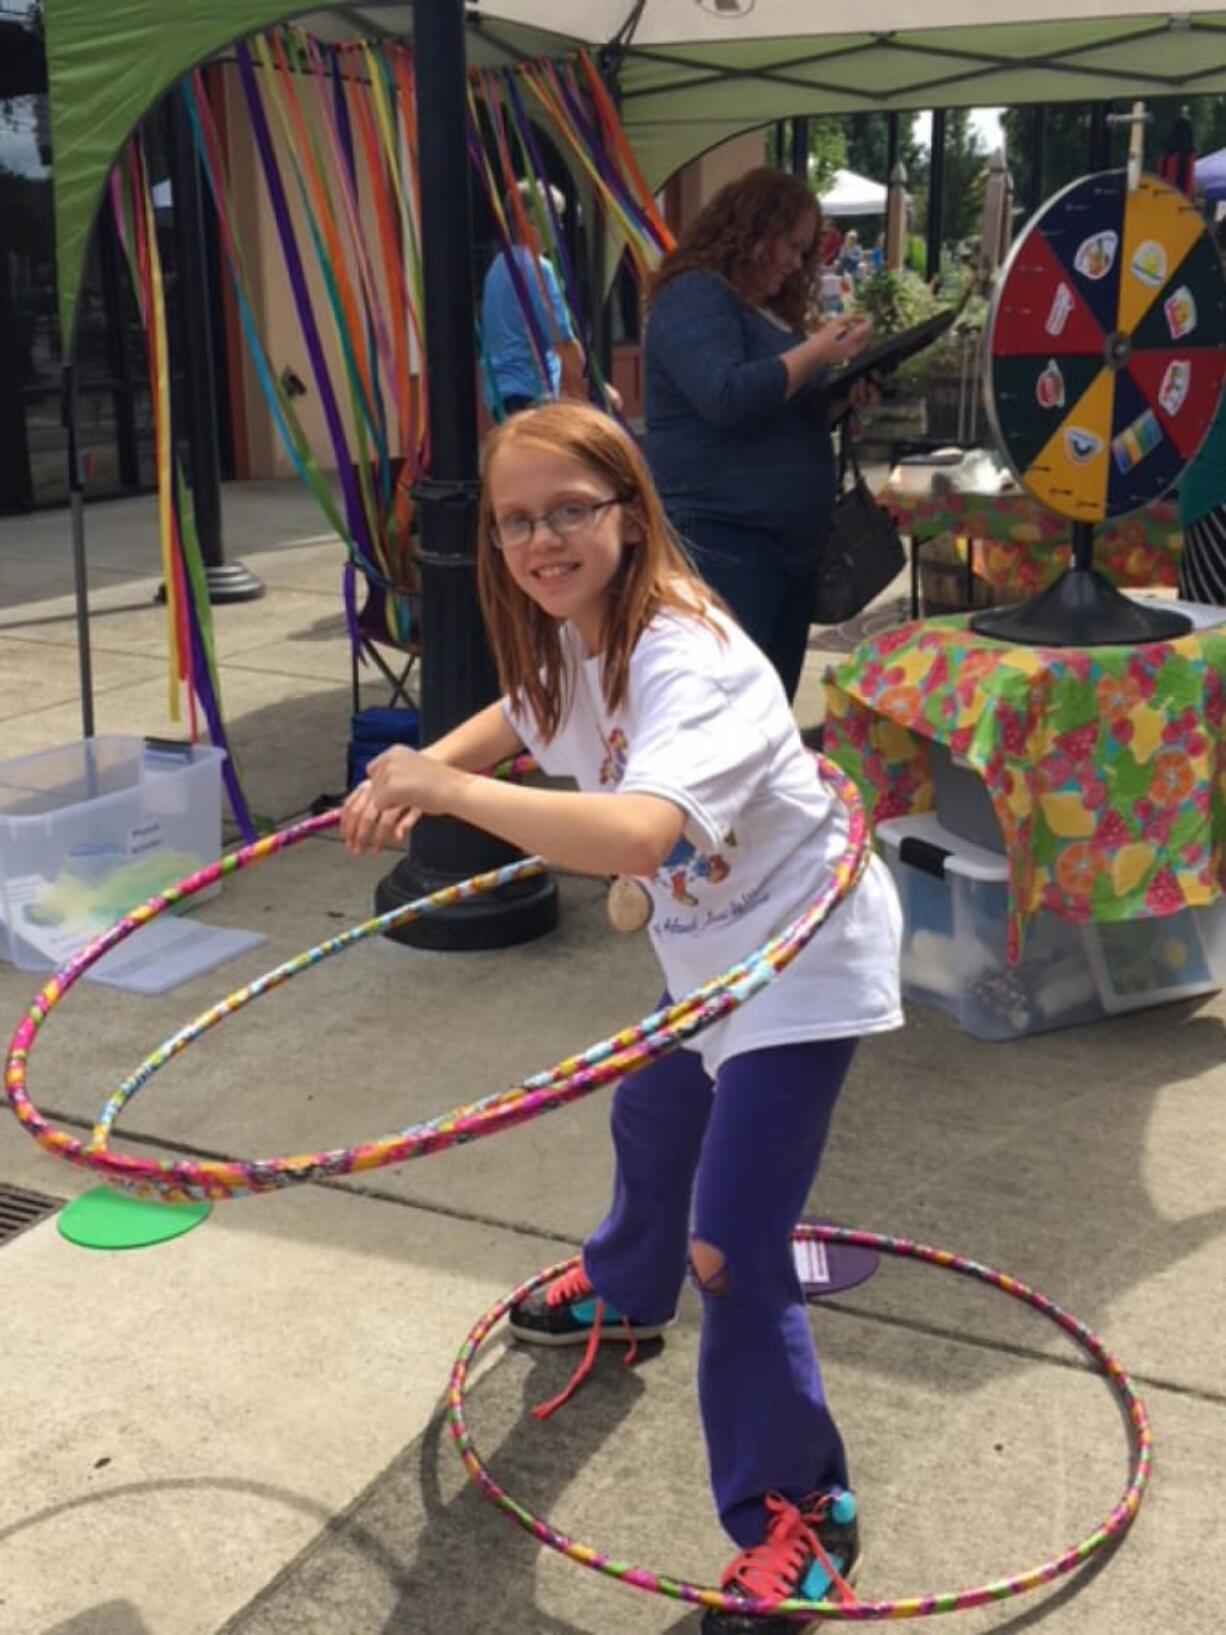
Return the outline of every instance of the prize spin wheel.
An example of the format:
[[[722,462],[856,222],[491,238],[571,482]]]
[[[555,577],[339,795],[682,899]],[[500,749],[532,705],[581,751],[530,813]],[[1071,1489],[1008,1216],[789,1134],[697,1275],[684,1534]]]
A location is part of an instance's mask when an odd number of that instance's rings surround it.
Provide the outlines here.
[[[1008,260],[993,298],[987,345],[987,406],[1000,447],[1019,482],[1038,500],[1073,522],[1073,564],[1052,586],[1025,604],[978,614],[970,623],[980,634],[1039,645],[1092,645],[1169,639],[1188,630],[1189,620],[1172,611],[1142,607],[1113,588],[1092,567],[1094,525],[1150,505],[1171,489],[1196,453],[1214,419],[1226,374],[1226,285],[1219,254],[1198,210],[1181,192],[1148,175],[1130,192],[1124,170],[1083,177],[1050,200],[1025,229]]]

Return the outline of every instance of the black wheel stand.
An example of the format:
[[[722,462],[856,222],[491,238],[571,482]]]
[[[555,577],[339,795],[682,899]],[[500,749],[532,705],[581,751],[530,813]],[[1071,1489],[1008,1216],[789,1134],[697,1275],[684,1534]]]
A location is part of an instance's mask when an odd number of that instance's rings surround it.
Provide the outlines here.
[[[1073,523],[1073,562],[1051,586],[1025,603],[979,613],[970,620],[970,627],[978,634],[997,639],[1037,646],[1065,646],[1134,645],[1173,639],[1190,631],[1192,622],[1183,614],[1139,604],[1121,593],[1096,571],[1092,565],[1094,529],[1090,522]]]

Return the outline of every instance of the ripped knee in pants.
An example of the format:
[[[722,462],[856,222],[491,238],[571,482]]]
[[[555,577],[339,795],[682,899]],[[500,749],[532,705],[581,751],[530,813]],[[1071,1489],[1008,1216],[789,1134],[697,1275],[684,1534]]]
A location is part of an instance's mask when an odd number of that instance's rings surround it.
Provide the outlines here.
[[[723,1253],[712,1245],[694,1237],[691,1241],[689,1258],[691,1274],[695,1285],[701,1293],[714,1296],[725,1295],[730,1289],[730,1276]]]

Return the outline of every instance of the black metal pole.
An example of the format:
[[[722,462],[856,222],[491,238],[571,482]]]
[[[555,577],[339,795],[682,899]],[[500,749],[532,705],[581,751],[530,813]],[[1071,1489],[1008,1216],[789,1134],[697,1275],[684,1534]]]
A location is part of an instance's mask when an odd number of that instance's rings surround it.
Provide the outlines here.
[[[1091,116],[1089,142],[1089,168],[1091,172],[1108,169],[1110,165],[1111,133],[1108,117],[1111,103],[1103,101],[1094,103],[1091,108]]]
[[[901,116],[896,110],[887,114],[887,144],[885,180],[888,184],[901,153]]]
[[[214,365],[204,220],[198,160],[186,111],[177,90],[166,99],[173,211],[178,333],[184,362],[182,399],[189,452],[190,482],[197,531],[211,603],[246,602],[263,596],[266,587],[240,562],[226,563],[223,542]]]
[[[83,738],[88,739],[95,735],[95,722],[85,542],[84,501],[84,470],[80,446],[76,373],[71,361],[63,368],[63,418],[67,436],[68,479],[71,526]],[[69,359],[75,352],[75,332],[69,343]]]
[[[786,121],[775,121],[773,128],[773,167],[777,169],[784,168],[786,145]]]
[[[807,181],[810,155],[811,123],[807,116],[794,116],[791,122],[791,169],[794,176]]]
[[[498,690],[476,599],[474,543],[478,487],[473,278],[466,120],[465,14],[462,0],[413,0],[413,34],[417,84],[423,255],[425,352],[437,388],[429,394],[430,475],[417,486],[421,588],[421,669],[422,743],[431,743],[497,697]],[[489,949],[525,942],[555,928],[558,910],[556,881],[544,874],[415,921],[390,934],[395,940],[415,947],[452,950]],[[383,913],[439,888],[514,860],[521,854],[503,842],[450,818],[427,818],[414,829],[410,852],[378,885],[375,906]]]
[[[1031,165],[1027,201],[1027,213],[1030,217],[1037,213],[1045,198],[1048,142],[1048,109],[1046,105],[1038,105],[1033,109],[1031,139]]]
[[[945,109],[935,109],[932,114],[927,234],[926,279],[930,282],[939,275],[943,233],[945,178],[945,158],[947,115]]]
[[[591,350],[604,381],[611,383],[613,366],[611,298],[614,286],[609,286],[606,279],[606,267],[609,250],[608,226],[602,200],[594,187],[589,193],[591,204],[587,250],[588,254],[588,302]]]

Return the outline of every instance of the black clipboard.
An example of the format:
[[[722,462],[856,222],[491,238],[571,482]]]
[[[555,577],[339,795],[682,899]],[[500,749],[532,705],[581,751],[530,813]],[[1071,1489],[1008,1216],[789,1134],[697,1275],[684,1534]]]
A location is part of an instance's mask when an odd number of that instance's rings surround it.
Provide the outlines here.
[[[841,396],[858,381],[874,375],[880,377],[891,374],[905,361],[931,345],[950,329],[965,308],[969,292],[956,305],[923,321],[919,324],[870,346],[839,369],[830,380],[830,390]]]

